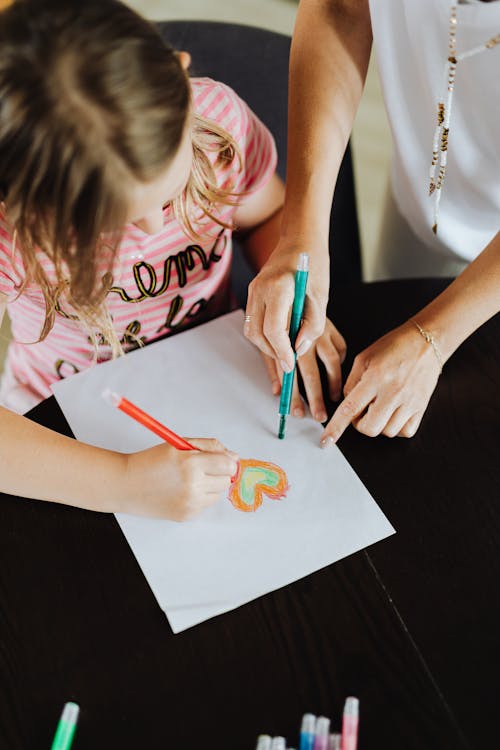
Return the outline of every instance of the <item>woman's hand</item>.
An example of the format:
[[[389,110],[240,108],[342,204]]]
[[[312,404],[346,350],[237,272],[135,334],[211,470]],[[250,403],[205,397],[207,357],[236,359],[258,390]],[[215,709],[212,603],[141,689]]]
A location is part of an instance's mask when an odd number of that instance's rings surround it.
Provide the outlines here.
[[[188,439],[200,451],[184,451],[178,450],[167,444],[162,444],[146,450],[128,455],[126,459],[126,471],[124,477],[125,504],[122,512],[177,521],[183,521],[191,519],[216,502],[229,488],[232,476],[236,475],[238,456],[227,450],[216,439]]]
[[[323,332],[306,352],[298,360],[298,365],[303,381],[310,410],[314,419],[323,423],[327,418],[319,369],[318,360],[323,362],[327,375],[329,395],[332,401],[338,401],[341,396],[341,365],[344,360],[346,352],[346,345],[344,339],[330,320],[326,319]],[[275,395],[280,395],[283,371],[279,363],[275,358],[263,355],[272,386],[272,390]],[[300,396],[297,384],[297,378],[294,383],[291,406],[291,415],[302,418],[305,414],[304,405]]]
[[[321,438],[323,448],[336,442],[350,423],[360,432],[369,436],[383,434],[388,437],[412,437],[417,430],[435,387],[440,373],[440,365],[431,345],[420,335],[413,322],[409,321],[376,341],[356,357],[344,388],[344,399],[328,424]]]
[[[244,327],[244,333],[263,353],[277,360],[284,371],[290,371],[294,364],[294,354],[291,346],[288,332],[290,312],[293,303],[295,284],[295,274],[300,253],[308,250],[308,244],[297,242],[293,244],[281,239],[265,264],[249,286],[246,316],[249,320]],[[303,318],[303,322],[296,343],[296,351],[300,358],[324,332],[329,289],[329,256],[327,247],[323,252],[315,252],[310,264]]]

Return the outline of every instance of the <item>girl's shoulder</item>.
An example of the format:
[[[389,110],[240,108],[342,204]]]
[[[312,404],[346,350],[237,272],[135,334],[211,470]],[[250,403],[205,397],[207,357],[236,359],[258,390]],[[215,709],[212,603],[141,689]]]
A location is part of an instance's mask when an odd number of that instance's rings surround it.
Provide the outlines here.
[[[193,104],[196,114],[216,123],[238,140],[248,127],[249,110],[244,102],[230,86],[206,77],[190,79],[193,97]]]
[[[234,90],[226,84],[207,77],[192,77],[190,81],[195,111],[201,115],[208,111],[214,111],[222,103],[230,106],[235,104],[238,100],[241,101]]]
[[[238,148],[239,158],[230,163],[235,166],[238,174],[237,183],[233,188],[245,192],[252,192],[264,184],[275,172],[277,157],[276,148],[272,134],[258,117],[230,86],[207,78],[191,78],[194,112],[199,116],[214,123],[232,137]],[[210,160],[216,160],[217,149],[206,154]]]

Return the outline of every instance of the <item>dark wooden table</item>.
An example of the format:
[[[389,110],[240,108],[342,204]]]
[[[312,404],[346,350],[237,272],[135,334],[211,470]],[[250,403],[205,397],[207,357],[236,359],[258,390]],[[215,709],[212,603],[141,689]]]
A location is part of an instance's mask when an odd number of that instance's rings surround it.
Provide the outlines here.
[[[368,439],[349,429],[340,442],[343,451],[395,527],[394,536],[298,582],[174,637],[113,517],[51,504],[0,497],[0,749],[48,749],[61,707],[66,700],[76,700],[83,708],[73,750],[164,748],[170,750],[193,749],[252,750],[257,733],[283,734],[296,746],[299,717],[306,710],[333,716],[338,724],[345,695],[356,694],[361,700],[360,749],[500,748],[497,702],[500,661],[500,571],[498,545],[500,538],[500,317],[496,317],[475,334],[447,364],[420,430],[413,440]],[[345,292],[334,300],[337,324],[348,338],[351,355],[416,310],[444,286],[441,281],[372,284]],[[30,417],[65,433],[71,433],[53,398],[33,410]]]

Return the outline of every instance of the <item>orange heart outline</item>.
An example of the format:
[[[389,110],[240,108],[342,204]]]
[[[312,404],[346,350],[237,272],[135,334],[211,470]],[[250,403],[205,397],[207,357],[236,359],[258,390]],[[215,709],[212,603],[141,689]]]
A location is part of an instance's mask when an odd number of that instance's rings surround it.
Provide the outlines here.
[[[280,500],[285,497],[289,488],[287,476],[283,469],[277,465],[269,462],[252,459],[240,459],[238,469],[230,488],[228,498],[234,507],[238,510],[245,512],[255,512],[262,504],[264,495],[273,500]],[[278,477],[278,481],[275,487],[262,483],[256,483],[254,486],[254,503],[251,505],[245,502],[242,496],[241,486],[244,474],[248,468],[257,468],[275,473]]]

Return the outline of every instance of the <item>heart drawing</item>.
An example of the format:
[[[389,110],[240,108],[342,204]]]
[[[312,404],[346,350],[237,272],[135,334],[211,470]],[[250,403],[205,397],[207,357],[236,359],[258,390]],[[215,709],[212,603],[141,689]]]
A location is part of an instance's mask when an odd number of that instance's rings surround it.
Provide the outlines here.
[[[284,499],[289,488],[286,474],[281,467],[268,462],[251,459],[240,459],[237,473],[231,485],[228,497],[235,508],[244,512],[256,511],[262,504],[264,495],[273,500]]]

